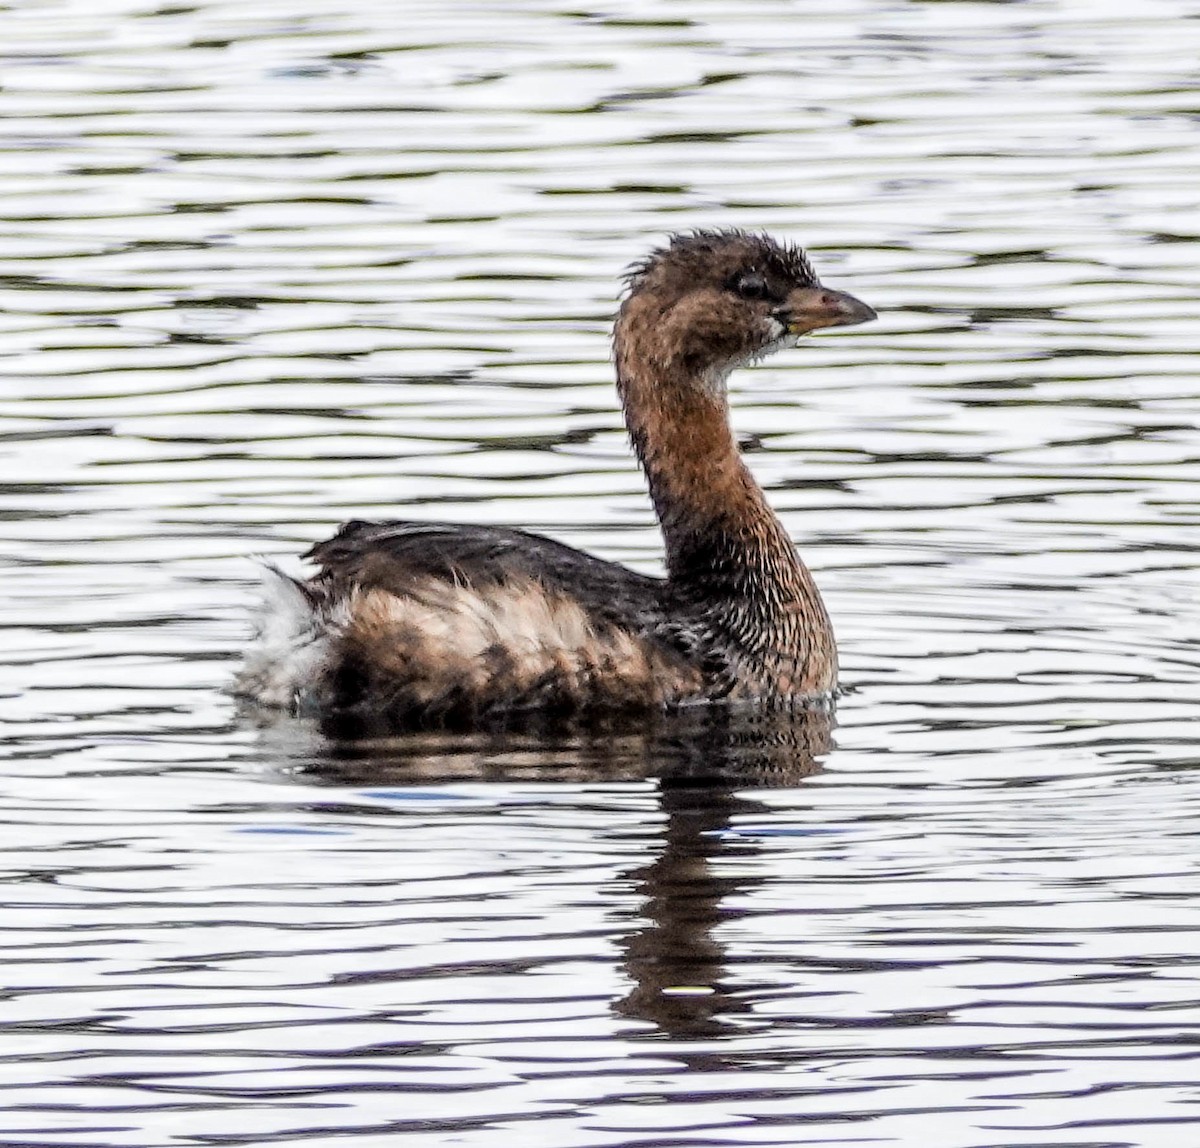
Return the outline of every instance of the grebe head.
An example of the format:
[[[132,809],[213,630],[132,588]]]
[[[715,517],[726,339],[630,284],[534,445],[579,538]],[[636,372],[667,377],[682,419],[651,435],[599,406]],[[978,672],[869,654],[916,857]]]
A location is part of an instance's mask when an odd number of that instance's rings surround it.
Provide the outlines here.
[[[630,353],[652,370],[680,372],[718,391],[732,369],[794,344],[798,337],[823,327],[856,325],[875,318],[875,311],[851,295],[823,287],[802,249],[776,241],[768,236],[735,230],[699,231],[673,236],[669,243],[632,268],[627,275],[628,290],[614,330],[619,357]]]

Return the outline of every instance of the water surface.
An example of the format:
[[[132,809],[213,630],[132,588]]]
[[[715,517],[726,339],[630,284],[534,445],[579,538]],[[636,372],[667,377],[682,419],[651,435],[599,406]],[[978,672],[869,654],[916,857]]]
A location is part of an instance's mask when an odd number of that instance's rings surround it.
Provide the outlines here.
[[[846,2],[829,9],[781,0],[619,0],[596,9],[525,3],[24,1],[4,5],[0,117],[0,708],[4,722],[1,1135],[11,1145],[161,1148],[168,1144],[681,1146],[899,1145],[926,1148],[1174,1148],[1199,1134],[1200,791],[1196,341],[1200,6],[1192,1]],[[848,696],[798,726],[716,718],[603,737],[427,737],[335,748],[290,721],[259,729],[223,693],[245,639],[257,554],[285,562],[352,515],[455,519],[530,527],[650,572],[660,569],[659,538],[615,408],[605,339],[620,270],[674,228],[761,227],[807,244],[822,274],[879,309],[876,325],[822,336],[733,381],[736,421],[754,468],[818,576],[838,629]]]

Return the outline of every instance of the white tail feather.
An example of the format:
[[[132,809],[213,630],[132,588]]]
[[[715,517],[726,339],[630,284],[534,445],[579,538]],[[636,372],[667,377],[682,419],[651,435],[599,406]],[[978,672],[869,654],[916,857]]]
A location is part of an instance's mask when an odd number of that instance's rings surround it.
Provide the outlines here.
[[[272,564],[261,566],[261,599],[255,620],[255,631],[235,683],[235,692],[267,706],[295,711],[304,708],[304,698],[323,676],[329,660],[330,634],[327,623],[299,584]]]

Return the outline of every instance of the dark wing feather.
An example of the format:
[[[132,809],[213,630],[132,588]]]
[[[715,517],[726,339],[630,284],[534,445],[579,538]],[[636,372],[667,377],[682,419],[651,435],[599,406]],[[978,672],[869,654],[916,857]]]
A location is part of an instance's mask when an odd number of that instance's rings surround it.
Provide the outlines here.
[[[403,521],[375,522],[356,520],[345,523],[333,537],[313,547],[306,556],[322,568],[317,580],[342,586],[353,585],[404,594],[416,580],[431,577],[483,587],[528,579],[573,598],[592,615],[644,633],[662,622],[662,580],[641,574],[553,540],[516,529],[475,525]]]

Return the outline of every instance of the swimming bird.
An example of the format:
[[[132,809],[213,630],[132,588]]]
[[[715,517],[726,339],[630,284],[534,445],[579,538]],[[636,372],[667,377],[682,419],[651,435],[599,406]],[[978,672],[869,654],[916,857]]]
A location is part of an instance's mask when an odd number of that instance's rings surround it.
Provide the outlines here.
[[[409,521],[352,521],[308,552],[317,572],[305,581],[270,570],[261,614],[234,691],[265,704],[349,728],[503,727],[530,717],[572,719],[737,701],[779,709],[831,696],[838,683],[834,632],[816,584],[741,455],[729,423],[727,380],[733,370],[781,350],[816,329],[861,324],[876,315],[854,296],[822,286],[802,249],[761,234],[729,229],[679,233],[629,271],[613,334],[616,384],[634,451],[644,473],[665,545],[666,577],[648,576],[534,533],[490,526]]]

